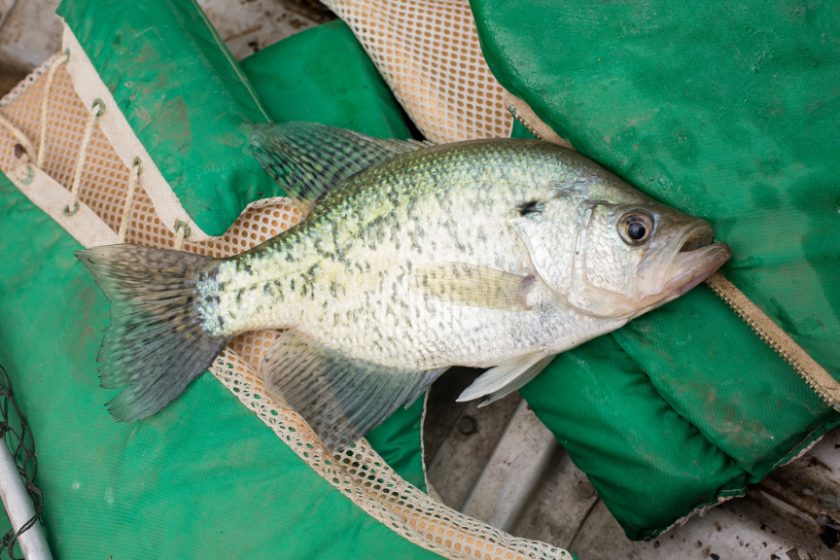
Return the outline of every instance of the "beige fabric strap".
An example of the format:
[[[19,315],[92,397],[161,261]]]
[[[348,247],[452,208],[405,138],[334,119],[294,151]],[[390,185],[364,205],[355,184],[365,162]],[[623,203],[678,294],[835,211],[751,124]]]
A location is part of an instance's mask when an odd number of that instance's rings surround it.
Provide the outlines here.
[[[491,72],[482,54],[475,23],[468,0],[324,0],[325,4],[349,26],[411,119],[429,140],[436,143],[509,136],[513,119],[503,104],[503,89]]]
[[[83,246],[87,248],[116,244],[117,236],[99,217],[90,207],[82,202],[77,202],[78,210],[71,216],[66,215],[65,210],[71,203],[71,193],[47,174],[39,169],[34,167],[32,179],[26,183],[13,174],[7,176],[23,194],[39,208],[54,220]]]
[[[96,99],[101,99],[107,109],[97,123],[127,168],[131,168],[136,158],[141,160],[144,171],[144,188],[153,202],[155,210],[165,227],[175,233],[175,222],[182,221],[189,225],[190,241],[198,241],[210,239],[191,219],[149,155],[145,148],[136,136],[122,112],[116,109],[117,105],[111,93],[104,84],[81,46],[66,23],[62,39],[63,47],[70,54],[67,68],[73,80],[74,88],[86,106],[90,107]]]
[[[66,64],[69,60],[69,52],[66,51],[63,56],[57,56],[50,65],[46,80],[42,97],[40,132],[37,165],[38,169],[43,168],[44,159],[46,151],[47,127],[49,112],[50,93],[56,72],[60,64]]]

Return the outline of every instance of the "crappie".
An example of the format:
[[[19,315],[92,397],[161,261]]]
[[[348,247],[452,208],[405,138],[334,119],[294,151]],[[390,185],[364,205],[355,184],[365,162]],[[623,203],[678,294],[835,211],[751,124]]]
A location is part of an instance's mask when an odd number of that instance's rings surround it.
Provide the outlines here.
[[[112,303],[111,322],[98,357],[103,387],[130,386],[108,404],[117,420],[133,421],[156,413],[205,370],[231,337],[248,330],[286,328],[263,361],[264,386],[299,412],[329,448],[341,448],[361,437],[453,365],[491,368],[460,396],[461,401],[489,395],[488,403],[516,390],[538,374],[556,354],[623,326],[627,321],[681,295],[714,272],[732,254],[725,243],[712,244],[713,231],[706,222],[657,203],[585,157],[555,145],[537,141],[506,139],[469,141],[437,146],[375,138],[310,122],[259,127],[251,143],[256,157],[308,215],[299,225],[242,254],[225,260],[129,245],[103,247],[77,252]]]

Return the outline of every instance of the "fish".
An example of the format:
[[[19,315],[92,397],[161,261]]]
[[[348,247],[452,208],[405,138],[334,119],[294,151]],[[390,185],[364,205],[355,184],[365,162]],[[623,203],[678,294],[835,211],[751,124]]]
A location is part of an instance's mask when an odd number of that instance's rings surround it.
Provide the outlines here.
[[[653,200],[595,162],[571,150],[538,140],[488,139],[442,144],[377,138],[316,123],[292,122],[257,126],[251,141],[252,153],[303,212],[300,223],[248,251],[225,259],[127,244],[98,247],[76,252],[111,303],[111,318],[98,357],[101,386],[125,389],[107,404],[115,420],[130,422],[151,416],[181,394],[237,334],[255,330],[284,328],[262,361],[264,390],[299,413],[329,450],[343,449],[358,440],[401,406],[418,398],[437,377],[454,365],[488,369],[457,398],[462,401],[486,397],[486,405],[522,387],[544,369],[554,356],[625,325],[628,321],[677,298],[707,278],[732,256],[726,242],[715,242],[711,224]]]

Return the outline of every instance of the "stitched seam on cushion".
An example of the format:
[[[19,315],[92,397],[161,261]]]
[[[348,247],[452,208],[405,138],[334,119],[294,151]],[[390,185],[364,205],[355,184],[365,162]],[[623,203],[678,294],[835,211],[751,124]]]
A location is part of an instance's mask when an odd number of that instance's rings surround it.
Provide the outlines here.
[[[701,513],[705,510],[719,505],[724,502],[735,498],[744,496],[747,485],[743,486],[744,487],[725,490],[722,490],[715,494],[714,499],[696,507],[687,514],[666,527],[654,529],[654,533],[647,537],[643,540],[648,541],[661,535],[677,525],[681,525],[685,523],[696,514]],[[724,494],[730,493],[729,496]]]

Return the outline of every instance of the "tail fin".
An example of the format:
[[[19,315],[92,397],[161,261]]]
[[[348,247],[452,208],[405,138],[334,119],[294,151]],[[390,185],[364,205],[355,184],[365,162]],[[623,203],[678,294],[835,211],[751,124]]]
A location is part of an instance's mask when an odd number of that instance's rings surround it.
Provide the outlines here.
[[[106,331],[98,356],[101,387],[108,388],[129,387],[106,404],[116,420],[126,422],[138,420],[154,414],[183,392],[187,385],[207,369],[229,339],[211,337],[200,324],[193,303],[197,293],[196,283],[200,274],[211,266],[213,258],[188,253],[155,249],[138,245],[122,244],[78,251],[76,255],[90,270],[106,296],[111,302],[111,324]]]

